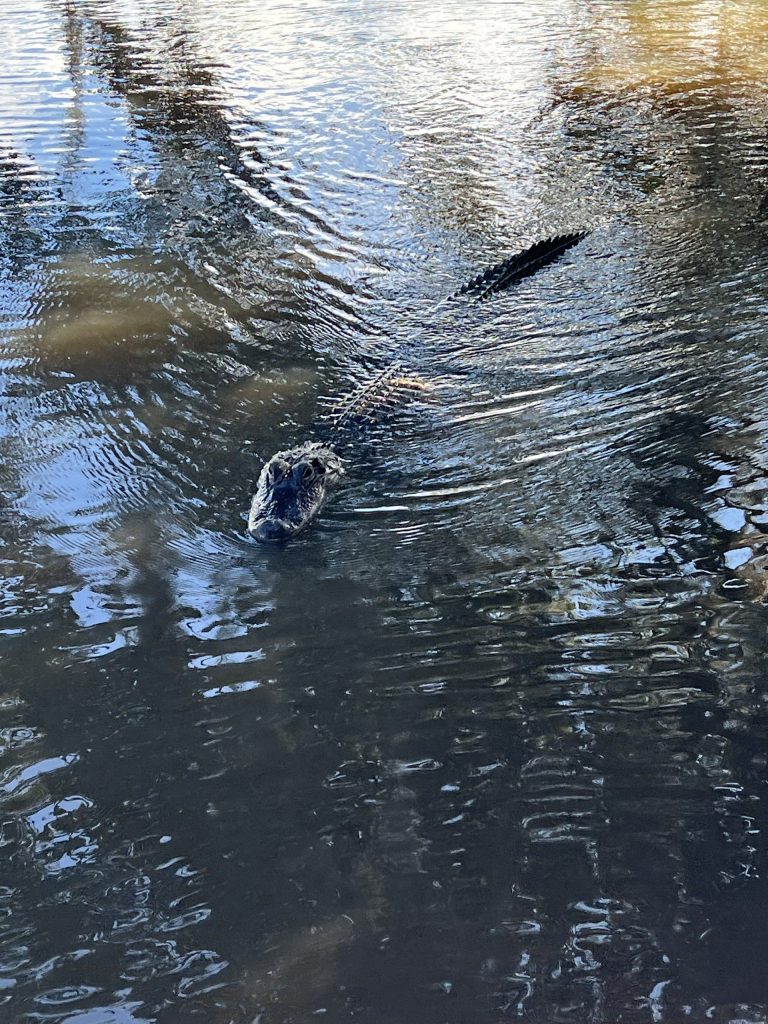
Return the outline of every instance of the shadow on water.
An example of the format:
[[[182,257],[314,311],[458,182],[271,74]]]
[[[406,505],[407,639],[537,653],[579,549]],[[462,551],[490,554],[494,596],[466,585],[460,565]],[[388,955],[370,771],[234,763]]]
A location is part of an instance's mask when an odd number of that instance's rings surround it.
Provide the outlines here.
[[[762,1021],[768,1008],[765,978],[765,528],[768,523],[764,231],[754,220],[765,171],[761,40],[747,47],[747,5],[688,4],[685,18],[665,3],[566,5],[554,15],[517,4],[518,21],[448,1],[437,9],[118,3],[41,3],[34,27],[13,3],[7,73],[0,74],[0,107],[11,115],[0,136],[0,282],[3,324],[0,773],[0,844],[7,870],[0,893],[0,1001],[10,1020],[72,1022],[362,1020],[590,1022]],[[262,549],[242,537],[242,515],[260,456],[307,435],[326,395],[400,351],[434,391],[348,447],[349,477],[312,531],[284,549]],[[594,234],[565,260],[488,305],[434,307],[468,272],[537,236],[588,221]],[[39,65],[48,103],[26,121],[8,88],[31,94],[30,68]]]

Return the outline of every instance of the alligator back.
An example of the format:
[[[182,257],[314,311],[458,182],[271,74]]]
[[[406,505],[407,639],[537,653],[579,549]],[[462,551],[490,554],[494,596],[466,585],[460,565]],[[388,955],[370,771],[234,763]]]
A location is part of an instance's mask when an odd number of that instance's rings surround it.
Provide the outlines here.
[[[380,422],[408,397],[412,397],[414,393],[428,390],[427,386],[416,378],[407,376],[404,365],[397,360],[387,366],[357,388],[339,397],[321,400],[327,407],[321,418],[321,424],[333,433],[349,429],[361,429]]]

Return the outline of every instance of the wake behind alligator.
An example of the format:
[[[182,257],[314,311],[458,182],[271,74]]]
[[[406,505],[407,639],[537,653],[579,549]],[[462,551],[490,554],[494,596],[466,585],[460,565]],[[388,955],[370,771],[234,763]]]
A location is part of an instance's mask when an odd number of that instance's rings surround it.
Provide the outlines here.
[[[248,519],[248,533],[259,542],[285,542],[305,529],[321,509],[329,492],[345,473],[344,461],[338,451],[343,433],[353,424],[361,428],[377,420],[403,394],[415,385],[406,378],[407,370],[402,361],[395,361],[360,387],[336,401],[326,419],[328,439],[323,441],[308,441],[279,452],[266,462],[257,481]],[[584,239],[589,232],[582,230],[543,240],[476,276],[448,298],[453,299],[464,297],[481,301],[512,286],[558,259],[570,248]]]

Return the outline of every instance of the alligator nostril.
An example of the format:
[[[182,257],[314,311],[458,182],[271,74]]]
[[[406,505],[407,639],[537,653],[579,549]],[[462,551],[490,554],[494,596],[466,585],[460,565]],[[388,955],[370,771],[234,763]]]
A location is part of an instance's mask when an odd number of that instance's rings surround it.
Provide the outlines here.
[[[252,537],[259,542],[277,542],[286,540],[290,536],[290,532],[280,520],[274,519],[264,519],[253,528],[250,531]]]

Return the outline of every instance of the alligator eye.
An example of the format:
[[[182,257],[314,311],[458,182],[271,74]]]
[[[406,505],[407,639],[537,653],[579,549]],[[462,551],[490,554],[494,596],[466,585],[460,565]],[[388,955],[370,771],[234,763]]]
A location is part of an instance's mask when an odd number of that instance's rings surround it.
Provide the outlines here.
[[[325,472],[325,467],[319,459],[316,458],[312,460],[311,465],[313,469],[316,473],[321,474]]]
[[[273,461],[268,465],[267,476],[267,482],[271,485],[278,483],[285,475],[288,468],[287,464],[281,461]]]
[[[302,483],[308,482],[314,474],[314,468],[308,463],[298,463],[294,469],[294,475],[295,479]]]

